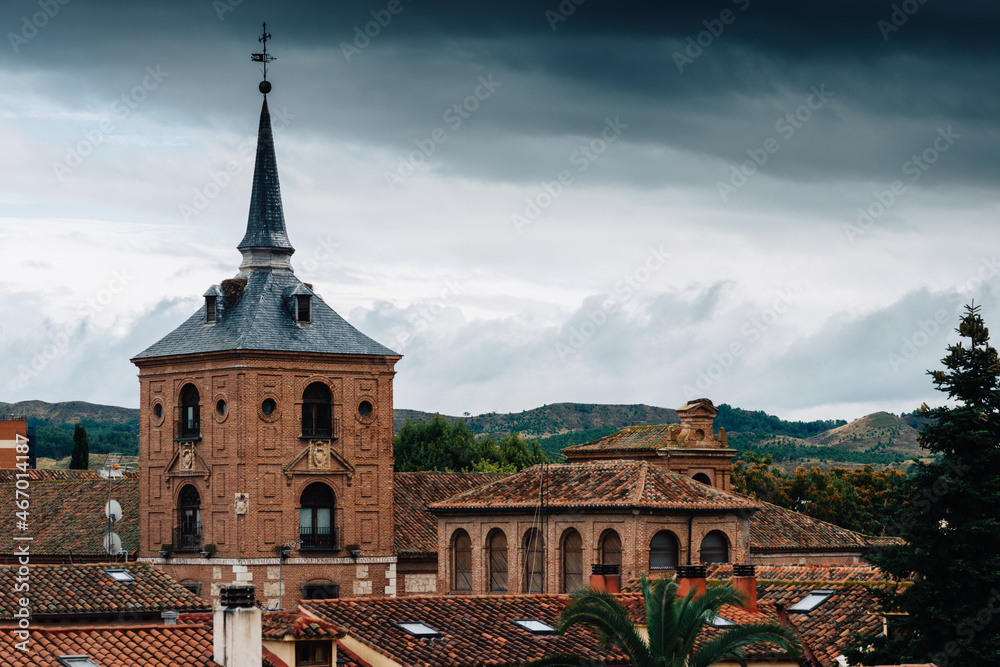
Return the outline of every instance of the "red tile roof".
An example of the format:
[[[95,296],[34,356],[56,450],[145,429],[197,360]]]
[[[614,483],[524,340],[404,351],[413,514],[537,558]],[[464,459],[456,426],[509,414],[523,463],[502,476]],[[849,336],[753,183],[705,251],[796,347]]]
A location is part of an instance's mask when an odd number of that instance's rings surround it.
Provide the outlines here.
[[[210,605],[149,564],[126,564],[29,565],[30,571],[27,580],[30,588],[27,594],[31,604],[30,609],[33,616],[51,616],[116,614],[125,620],[134,619],[136,614],[170,610],[185,611],[208,610]],[[13,591],[20,566],[0,566],[0,590]],[[0,595],[0,620],[12,620],[18,609],[15,594]],[[104,572],[105,568],[122,568],[134,576],[134,582],[117,582]]]
[[[679,430],[679,424],[661,424],[645,426],[632,426],[625,428],[620,431],[590,442],[565,448],[561,451],[568,459],[596,452],[608,453],[615,452],[631,453],[642,452],[654,452],[660,447],[668,446],[670,442],[668,433],[670,428]]]
[[[106,527],[105,505],[109,494],[123,506],[123,516],[113,529],[122,539],[123,548],[133,554],[139,543],[138,521],[139,495],[138,475],[129,472],[124,478],[109,481],[99,477],[96,471],[30,470],[29,475],[29,517],[27,530],[19,530],[13,510],[0,513],[0,553],[11,554],[19,544],[12,537],[19,535],[32,537],[31,551],[34,556],[63,556],[71,554],[78,556],[106,556],[103,544]],[[16,471],[2,471],[0,478],[0,506],[14,508]]]
[[[861,551],[869,546],[871,538],[827,522],[763,501],[757,501],[760,507],[750,521],[751,552],[795,552],[804,550],[815,551]]]
[[[397,472],[394,476],[394,529],[395,549],[397,553],[437,553],[437,518],[427,510],[428,505],[451,497],[494,481],[504,479],[510,475],[502,473],[403,472]]]
[[[636,460],[610,460],[597,462],[538,465],[430,506],[431,511],[516,511],[531,510],[539,505],[541,482],[544,476],[545,505],[552,508],[635,509],[719,510],[756,509],[759,505],[747,498],[722,491],[669,471],[659,466]]]
[[[0,629],[0,663],[7,667],[30,667],[60,665],[55,658],[68,655],[86,655],[101,667],[222,667],[214,659],[212,632],[201,625],[187,625],[162,626],[98,627],[59,629],[31,627],[27,653],[17,649],[14,644],[23,640],[10,629]]]
[[[557,652],[576,652],[591,660],[603,661],[612,665],[627,664],[625,656],[613,649],[601,650],[595,635],[580,627],[571,628],[564,636],[537,636],[511,623],[511,619],[534,619],[555,626],[569,598],[565,595],[523,595],[511,596],[411,597],[392,599],[349,599],[303,602],[300,609],[343,628],[351,637],[403,665],[422,666],[445,666],[516,665]],[[440,632],[442,637],[420,639],[394,626],[390,622],[421,622]]]
[[[865,565],[755,565],[756,578],[760,582],[787,582],[798,583],[820,584],[843,584],[856,582],[887,583],[892,581],[891,577],[876,567]],[[733,566],[729,564],[709,566],[707,576],[708,580],[726,580],[732,577]]]
[[[286,611],[265,611],[262,615],[262,635],[265,640],[281,640],[289,636],[299,639],[336,639],[343,636],[343,632],[335,626],[319,619],[305,617],[298,612]]]

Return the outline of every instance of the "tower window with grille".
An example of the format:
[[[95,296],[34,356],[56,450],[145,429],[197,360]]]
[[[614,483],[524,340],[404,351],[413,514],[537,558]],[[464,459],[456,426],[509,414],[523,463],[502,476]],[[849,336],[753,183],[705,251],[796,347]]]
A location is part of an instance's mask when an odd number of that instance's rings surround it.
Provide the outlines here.
[[[321,382],[314,382],[307,387],[303,394],[302,417],[302,437],[327,438],[332,437],[332,395],[328,386]]]

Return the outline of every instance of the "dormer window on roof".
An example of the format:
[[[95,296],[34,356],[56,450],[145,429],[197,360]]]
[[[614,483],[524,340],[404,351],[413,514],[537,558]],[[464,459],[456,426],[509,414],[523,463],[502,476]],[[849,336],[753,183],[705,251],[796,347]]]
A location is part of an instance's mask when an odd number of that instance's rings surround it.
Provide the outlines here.
[[[534,619],[511,619],[511,623],[537,636],[545,636],[557,634],[555,628],[541,621]]]
[[[288,294],[291,300],[291,307],[295,320],[297,324],[312,324],[312,305],[311,300],[314,294],[308,285],[301,283],[293,288]]]
[[[127,583],[136,581],[134,577],[130,572],[120,568],[109,568],[104,570],[105,573],[117,582]]]
[[[738,626],[737,624],[721,616],[716,615],[712,617],[707,621],[716,628],[729,628]]]
[[[811,593],[787,609],[789,612],[804,613],[810,612],[816,608],[832,596],[833,590],[813,590]]]
[[[434,638],[443,636],[440,632],[421,622],[393,622],[391,625],[413,636],[420,638]]]
[[[205,324],[213,324],[218,320],[219,297],[225,296],[218,285],[214,285],[203,295],[205,298],[206,309]]]

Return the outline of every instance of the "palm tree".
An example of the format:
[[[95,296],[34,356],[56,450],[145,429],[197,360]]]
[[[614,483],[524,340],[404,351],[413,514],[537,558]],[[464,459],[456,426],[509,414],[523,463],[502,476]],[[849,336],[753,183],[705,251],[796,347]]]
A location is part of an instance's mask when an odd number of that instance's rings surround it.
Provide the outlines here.
[[[725,659],[732,659],[747,667],[743,651],[750,644],[773,643],[796,659],[800,653],[799,641],[791,630],[773,623],[750,623],[731,627],[700,643],[698,641],[706,622],[715,619],[723,605],[739,605],[745,602],[745,594],[734,590],[730,584],[710,587],[699,596],[694,589],[681,599],[677,597],[678,584],[664,579],[659,579],[650,584],[643,573],[640,585],[644,600],[648,642],[644,639],[630,619],[628,611],[611,593],[585,588],[573,594],[570,603],[563,611],[558,628],[560,634],[575,625],[584,625],[598,630],[603,644],[616,647],[627,655],[633,667],[707,667]],[[532,667],[579,667],[582,663],[580,656],[561,654],[546,657],[526,665]]]

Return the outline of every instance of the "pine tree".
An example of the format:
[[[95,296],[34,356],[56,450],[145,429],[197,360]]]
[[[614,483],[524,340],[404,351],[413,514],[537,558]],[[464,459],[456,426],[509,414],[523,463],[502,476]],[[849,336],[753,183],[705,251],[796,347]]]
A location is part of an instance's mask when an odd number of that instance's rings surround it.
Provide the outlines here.
[[[913,575],[913,584],[897,594],[883,597],[883,603],[905,614],[890,640],[877,641],[875,651],[851,655],[852,664],[878,664],[910,662],[969,667],[1000,665],[1000,359],[996,350],[989,345],[989,334],[976,306],[968,306],[957,330],[969,343],[952,345],[942,362],[946,370],[928,371],[937,389],[946,393],[955,407],[921,408],[919,414],[930,419],[920,433],[920,443],[938,458],[932,463],[918,466],[915,478],[917,491],[897,519],[897,533],[907,544],[872,553],[871,561],[900,580]]]
[[[89,438],[86,429],[81,423],[77,423],[74,428],[74,445],[71,456],[70,469],[79,469],[86,470],[89,466]]]

